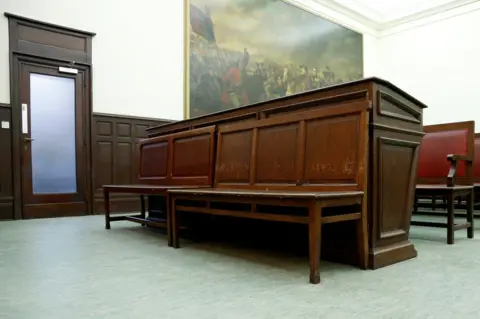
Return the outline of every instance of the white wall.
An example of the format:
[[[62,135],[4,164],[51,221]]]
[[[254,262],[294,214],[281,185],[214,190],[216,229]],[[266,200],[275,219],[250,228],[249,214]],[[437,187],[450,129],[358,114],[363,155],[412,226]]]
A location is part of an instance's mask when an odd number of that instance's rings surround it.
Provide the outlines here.
[[[147,0],[124,1],[106,0],[0,0],[0,75],[0,102],[9,103],[8,27],[7,18],[2,15],[6,12],[39,20],[97,33],[93,40],[93,107],[95,112],[111,113],[171,119],[183,119],[183,0],[169,1]]]
[[[0,103],[9,103],[8,27],[7,18],[3,16],[3,11],[46,22],[97,33],[93,40],[93,112],[112,113],[170,119],[183,119],[183,0],[172,0],[168,1],[150,0],[121,1],[115,0],[0,0],[0,77]],[[359,32],[369,32],[361,24],[310,0],[291,1],[317,14],[321,12],[333,21],[341,23]],[[375,59],[371,58],[376,50],[376,38],[367,35],[364,47],[365,75],[374,75]]]
[[[378,40],[378,53],[381,58],[379,75],[397,85],[422,101],[430,107],[424,111],[424,124],[433,124],[472,120],[476,120],[476,131],[480,132],[480,2],[403,25],[387,31],[387,35]]]

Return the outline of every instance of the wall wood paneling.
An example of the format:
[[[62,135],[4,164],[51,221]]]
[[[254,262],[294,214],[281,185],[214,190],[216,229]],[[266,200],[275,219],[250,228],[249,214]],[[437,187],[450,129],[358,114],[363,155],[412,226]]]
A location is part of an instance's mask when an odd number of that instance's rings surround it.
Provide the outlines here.
[[[109,184],[127,184],[138,183],[138,141],[147,136],[146,132],[146,128],[171,122],[167,120],[94,113],[93,117],[92,134],[93,183],[94,197],[94,213],[104,213],[103,200],[102,185]],[[127,194],[111,194],[111,209],[115,212],[127,212],[139,209],[139,202],[138,198]]]
[[[13,200],[13,184],[12,165],[11,120],[11,109],[8,105],[0,104],[0,158],[0,220],[10,219],[14,219]]]

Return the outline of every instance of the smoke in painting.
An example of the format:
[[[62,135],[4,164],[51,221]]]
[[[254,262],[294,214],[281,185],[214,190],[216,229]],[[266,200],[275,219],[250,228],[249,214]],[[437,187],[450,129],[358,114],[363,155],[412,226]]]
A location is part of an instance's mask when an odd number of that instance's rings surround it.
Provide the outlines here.
[[[362,78],[363,72],[362,35],[298,8],[281,0],[187,0],[189,12],[188,88],[189,92],[188,106],[190,118],[255,103],[322,87]]]

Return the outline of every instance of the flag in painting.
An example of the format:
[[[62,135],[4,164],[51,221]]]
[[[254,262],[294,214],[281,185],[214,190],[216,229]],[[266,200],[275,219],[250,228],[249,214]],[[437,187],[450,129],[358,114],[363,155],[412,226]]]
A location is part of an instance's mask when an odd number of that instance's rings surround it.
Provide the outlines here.
[[[190,4],[190,23],[192,31],[206,39],[207,41],[212,43],[215,42],[215,37],[213,23],[209,14],[206,13],[194,5]]]

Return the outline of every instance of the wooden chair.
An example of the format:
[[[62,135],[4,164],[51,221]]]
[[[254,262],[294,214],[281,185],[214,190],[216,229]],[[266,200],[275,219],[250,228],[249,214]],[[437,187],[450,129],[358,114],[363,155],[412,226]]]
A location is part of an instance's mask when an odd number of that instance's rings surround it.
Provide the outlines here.
[[[425,135],[422,140],[418,166],[418,174],[415,198],[414,213],[418,214],[418,202],[420,198],[445,198],[447,205],[447,223],[424,221],[412,221],[411,225],[447,228],[447,244],[454,244],[454,231],[467,228],[468,238],[473,238],[474,234],[473,219],[473,201],[474,197],[473,186],[474,132],[474,121],[463,122],[433,125],[424,127]],[[455,198],[463,196],[467,199],[467,222],[460,224],[455,224]]]

